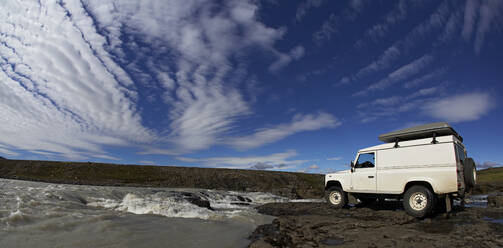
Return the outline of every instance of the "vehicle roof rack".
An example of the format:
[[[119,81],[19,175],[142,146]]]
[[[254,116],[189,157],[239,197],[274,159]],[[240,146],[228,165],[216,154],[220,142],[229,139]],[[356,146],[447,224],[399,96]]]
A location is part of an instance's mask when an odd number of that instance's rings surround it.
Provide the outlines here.
[[[379,136],[379,140],[384,142],[389,143],[400,141],[404,141],[418,139],[429,138],[433,138],[432,143],[437,143],[436,138],[440,136],[453,135],[462,142],[463,138],[446,122],[438,122],[422,125],[420,125],[409,128],[398,130],[383,134]],[[396,147],[399,144],[395,144]]]

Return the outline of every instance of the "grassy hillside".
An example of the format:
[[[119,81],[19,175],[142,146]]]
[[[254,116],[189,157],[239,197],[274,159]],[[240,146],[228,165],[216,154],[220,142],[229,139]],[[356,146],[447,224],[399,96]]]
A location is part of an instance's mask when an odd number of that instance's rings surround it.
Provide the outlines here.
[[[477,184],[475,190],[474,188],[474,193],[478,193],[499,192],[503,192],[503,167],[496,168],[491,168],[483,170],[477,171]]]
[[[293,198],[318,198],[323,196],[324,180],[323,175],[299,173],[265,171],[204,168],[160,166],[126,165],[95,163],[38,161],[20,160],[0,160],[0,177],[5,178],[38,181],[58,183],[116,186],[167,187],[178,187],[235,190],[236,191],[255,191],[268,192]]]

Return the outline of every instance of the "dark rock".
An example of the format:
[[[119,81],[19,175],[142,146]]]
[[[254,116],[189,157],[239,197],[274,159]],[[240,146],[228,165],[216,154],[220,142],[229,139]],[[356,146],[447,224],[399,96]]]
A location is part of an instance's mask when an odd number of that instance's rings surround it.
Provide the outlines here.
[[[275,219],[272,224],[267,224],[258,226],[255,230],[250,236],[249,238],[252,242],[252,244],[258,241],[269,244],[274,247],[293,247],[293,243],[290,237],[284,233],[280,232],[280,224],[278,220],[279,219]],[[249,247],[258,247],[252,245]]]
[[[238,195],[237,197],[239,201],[246,202],[252,202],[252,200],[246,197],[245,197]]]
[[[487,198],[488,206],[492,208],[499,208],[503,207],[503,192],[502,194],[501,192],[496,194],[490,195]]]
[[[503,226],[498,221],[503,219],[503,213],[500,208],[467,208],[463,210],[455,207],[449,218],[439,215],[433,216],[426,220],[419,220],[408,215],[400,208],[393,209],[364,206],[355,206],[348,209],[332,209],[325,203],[272,203],[257,207],[259,212],[277,216],[272,224],[259,226],[250,237],[251,243],[249,247],[325,247],[330,246],[353,247],[490,247],[503,247],[503,241],[501,237]]]
[[[208,210],[213,210],[213,208],[211,206],[209,201],[196,196],[192,196],[185,198],[185,199],[192,204],[196,205],[200,207],[210,209]]]

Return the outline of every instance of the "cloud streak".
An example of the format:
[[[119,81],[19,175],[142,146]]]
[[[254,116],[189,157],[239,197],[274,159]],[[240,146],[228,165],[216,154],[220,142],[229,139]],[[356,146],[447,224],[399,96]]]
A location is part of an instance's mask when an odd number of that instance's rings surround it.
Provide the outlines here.
[[[262,156],[231,157],[219,157],[197,158],[181,157],[177,157],[177,159],[183,162],[190,163],[194,163],[201,164],[207,166],[225,168],[235,168],[244,169],[253,168],[255,165],[263,169],[279,168],[286,169],[295,167],[308,161],[304,160],[297,160],[291,159],[298,155],[296,151],[291,150],[280,153],[276,153],[268,155]]]
[[[256,130],[256,132],[250,135],[231,138],[224,142],[237,149],[244,150],[254,148],[280,140],[299,132],[317,130],[324,128],[334,128],[342,124],[335,117],[327,113],[321,112],[317,114],[303,115],[298,114],[294,116],[291,122],[286,124],[281,124],[274,127]]]
[[[434,61],[434,57],[431,55],[423,55],[423,56],[413,61],[408,64],[402,66],[398,69],[389,74],[386,78],[382,79],[378,82],[369,86],[365,90],[357,92],[353,95],[357,96],[364,95],[371,91],[384,89],[390,86],[408,78],[416,74]]]

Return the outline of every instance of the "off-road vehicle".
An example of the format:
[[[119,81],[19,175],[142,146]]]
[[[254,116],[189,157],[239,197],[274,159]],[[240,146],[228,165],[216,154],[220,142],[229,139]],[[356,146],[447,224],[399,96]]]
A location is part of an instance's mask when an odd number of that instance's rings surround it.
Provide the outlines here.
[[[325,193],[327,202],[333,207],[340,208],[347,206],[349,197],[353,196],[361,202],[375,201],[377,199],[393,199],[403,200],[403,206],[407,213],[416,217],[423,217],[429,215],[437,205],[442,204],[446,210],[450,212],[453,197],[463,200],[466,193],[476,185],[476,169],[473,159],[467,157],[462,137],[448,124],[444,122],[423,125],[396,131],[380,135],[379,139],[386,143],[359,150],[349,170],[329,174],[325,176]]]

